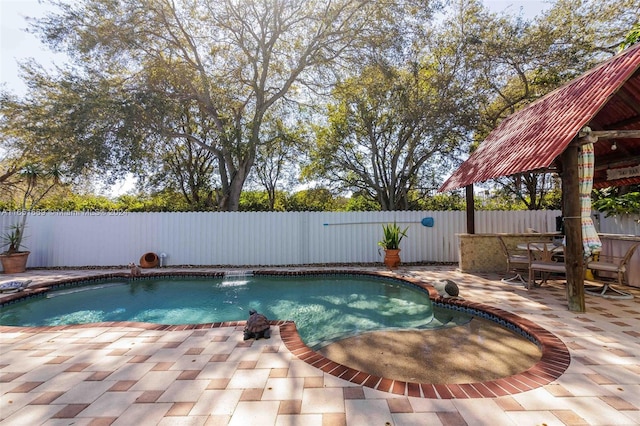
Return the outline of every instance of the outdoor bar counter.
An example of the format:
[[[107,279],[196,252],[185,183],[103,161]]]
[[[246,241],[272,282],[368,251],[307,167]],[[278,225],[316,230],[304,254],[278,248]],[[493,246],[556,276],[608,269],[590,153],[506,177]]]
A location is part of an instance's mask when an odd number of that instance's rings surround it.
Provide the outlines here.
[[[555,238],[559,237],[560,233],[516,233],[468,234],[456,234],[459,240],[459,269],[463,272],[506,272],[506,260],[497,237],[501,237],[510,251],[517,251],[518,244],[525,244],[529,242],[534,242],[551,241]]]
[[[457,234],[459,241],[459,268],[461,272],[469,273],[478,272],[506,272],[506,261],[497,238],[498,236],[502,237],[510,251],[517,251],[517,245],[537,241],[551,241],[560,235],[556,233],[521,233],[519,234]],[[612,234],[599,234],[603,245],[602,256],[611,255],[618,257],[624,256],[629,247],[636,242],[640,242],[640,236]],[[634,254],[628,266],[625,279],[625,283],[635,287],[640,287],[640,248]]]

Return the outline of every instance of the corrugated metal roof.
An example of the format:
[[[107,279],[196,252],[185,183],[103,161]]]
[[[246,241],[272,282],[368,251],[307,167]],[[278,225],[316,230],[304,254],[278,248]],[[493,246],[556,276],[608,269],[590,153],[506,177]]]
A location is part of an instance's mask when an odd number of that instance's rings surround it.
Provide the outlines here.
[[[507,175],[547,168],[552,164],[585,125],[589,125],[594,130],[640,130],[640,44],[624,51],[572,81],[530,104],[501,122],[478,148],[442,186],[439,191],[445,191]],[[620,166],[620,162],[640,155],[640,139],[635,139],[616,140],[619,150],[611,150],[611,141],[596,143],[596,165],[613,164]],[[595,184],[606,187],[600,181]]]

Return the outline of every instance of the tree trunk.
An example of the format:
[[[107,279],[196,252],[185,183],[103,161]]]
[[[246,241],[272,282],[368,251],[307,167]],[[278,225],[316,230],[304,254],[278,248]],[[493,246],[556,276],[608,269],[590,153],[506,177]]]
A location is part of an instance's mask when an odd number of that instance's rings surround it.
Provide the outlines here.
[[[227,211],[234,212],[239,210],[239,201],[242,190],[243,185],[239,179],[234,179],[231,184],[229,188],[229,193],[227,197],[225,197],[225,205],[221,206],[221,211]]]
[[[227,192],[223,197],[220,206],[221,211],[239,211],[239,201],[246,179],[253,164],[250,159],[245,159],[235,172],[229,184]]]

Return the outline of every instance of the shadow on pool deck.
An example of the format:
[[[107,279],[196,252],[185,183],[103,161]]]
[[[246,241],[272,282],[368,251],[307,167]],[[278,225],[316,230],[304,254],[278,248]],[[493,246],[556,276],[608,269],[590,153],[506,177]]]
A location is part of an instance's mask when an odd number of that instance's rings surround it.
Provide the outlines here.
[[[378,331],[366,333],[335,342],[318,350],[324,356],[343,365],[381,377],[385,377],[408,382],[427,383],[470,383],[485,382],[518,374],[527,370],[540,360],[541,354],[540,350],[535,344],[494,322],[474,317],[471,322],[461,326],[439,330],[414,330]]]
[[[178,327],[159,329],[122,324],[44,330],[2,327],[0,366],[0,419],[7,424],[69,423],[80,424],[133,424],[144,418],[147,424],[303,424],[307,425],[414,424],[551,424],[588,424],[593,425],[640,424],[640,313],[637,289],[630,289],[636,300],[616,301],[587,296],[587,313],[567,312],[564,287],[559,283],[529,291],[500,283],[500,276],[493,274],[472,275],[460,273],[450,266],[411,267],[396,271],[428,282],[451,277],[459,283],[462,296],[471,303],[480,302],[513,314],[554,333],[571,352],[571,362],[565,373],[543,385],[510,391],[501,388],[501,394],[468,396],[469,386],[433,387],[437,396],[414,397],[411,386],[396,387],[394,381],[384,382],[390,393],[337,378],[331,362],[320,356],[317,364],[286,323],[269,340],[242,342],[241,326],[203,329]],[[57,271],[36,270],[21,274],[37,283],[58,279],[86,277],[97,271]],[[301,271],[295,267],[282,270]]]

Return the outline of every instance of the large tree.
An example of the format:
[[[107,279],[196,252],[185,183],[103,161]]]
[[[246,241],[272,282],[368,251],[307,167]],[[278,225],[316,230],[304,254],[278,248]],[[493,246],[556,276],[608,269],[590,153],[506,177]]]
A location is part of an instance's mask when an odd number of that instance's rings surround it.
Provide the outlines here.
[[[241,190],[255,162],[259,146],[271,139],[263,133],[263,123],[269,110],[297,95],[326,88],[331,82],[330,75],[340,71],[340,61],[365,49],[385,50],[402,38],[400,32],[409,26],[399,22],[430,11],[428,0],[382,2],[371,0],[340,0],[329,2],[321,0],[86,0],[68,4],[58,1],[59,12],[38,21],[34,30],[54,48],[64,50],[72,57],[75,68],[68,73],[75,78],[107,85],[112,99],[128,109],[110,117],[94,112],[92,122],[109,123],[102,126],[93,125],[93,136],[127,125],[132,134],[122,131],[119,140],[104,138],[109,149],[131,151],[141,155],[155,143],[173,143],[171,139],[182,141],[186,139],[211,152],[215,157],[220,189],[219,197],[221,210],[237,210]],[[200,120],[200,133],[191,133],[177,125],[176,116],[186,108]],[[68,135],[81,145],[83,136]]]
[[[173,137],[168,140],[160,136],[154,145],[155,149],[148,152],[141,159],[141,166],[137,168],[138,183],[147,190],[156,193],[179,193],[188,207],[193,210],[218,210],[218,184],[216,171],[217,163],[215,154],[210,150],[193,141],[193,137]],[[171,113],[175,120],[170,127],[174,129],[180,129],[184,135],[191,135],[202,140],[208,140],[212,137],[206,133],[211,131],[203,123],[203,119],[194,114],[190,107],[184,106],[181,115],[178,109]]]
[[[318,131],[317,145],[312,152],[312,162],[306,170],[310,177],[320,177],[339,185],[341,189],[367,195],[378,202],[382,210],[407,210],[410,206],[410,192],[418,190],[433,190],[438,177],[448,163],[448,159],[464,140],[472,118],[472,107],[467,101],[463,80],[457,78],[462,72],[451,56],[437,57],[433,55],[418,63],[401,68],[378,64],[367,67],[358,75],[339,84],[334,91],[335,102],[329,106],[329,124]]]
[[[266,192],[268,198],[269,210],[274,210],[278,192],[286,189],[291,190],[295,184],[300,162],[304,156],[302,147],[304,139],[304,126],[300,123],[294,126],[295,130],[285,125],[283,119],[270,116],[267,120],[265,127],[265,136],[257,150],[256,163],[252,177]]]
[[[88,77],[80,73],[75,74],[68,69],[53,77],[32,61],[21,66],[28,85],[28,93],[22,99],[5,91],[0,94],[0,147],[15,157],[26,157],[28,162],[55,164],[64,169],[67,176],[74,177],[93,174],[109,182],[109,176],[123,175],[135,166],[133,160],[140,157],[140,142],[144,137],[144,126],[140,119],[140,105],[148,100],[115,88],[112,82],[96,76]]]

